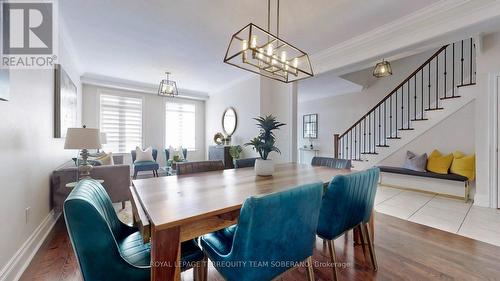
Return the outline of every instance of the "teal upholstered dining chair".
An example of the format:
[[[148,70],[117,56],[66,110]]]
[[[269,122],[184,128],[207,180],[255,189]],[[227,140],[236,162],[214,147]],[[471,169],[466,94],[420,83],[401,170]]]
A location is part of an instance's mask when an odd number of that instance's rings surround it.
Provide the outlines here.
[[[201,237],[201,246],[210,259],[214,262],[214,266],[226,280],[251,281],[266,281],[274,278],[305,259],[308,266],[307,274],[310,280],[314,280],[311,258],[315,241],[315,235],[322,195],[322,182],[302,186],[285,191],[262,196],[249,197],[244,203],[241,209],[239,220],[237,225]]]
[[[109,197],[102,186],[95,180],[90,179],[80,181],[65,201],[63,210],[67,228],[84,280],[89,281],[150,280],[150,243],[144,243],[140,232],[135,228],[122,223],[116,215]],[[203,280],[206,275],[206,268],[203,253],[195,241],[191,240],[181,244],[181,264],[183,270],[188,269],[188,265],[198,264],[194,274],[197,280]]]
[[[254,167],[255,165],[256,159],[259,159],[257,158],[245,158],[243,159],[238,159],[234,160],[234,164],[235,168],[239,168]]]
[[[364,241],[367,241],[367,245],[372,263],[375,271],[378,269],[377,265],[373,242],[368,229],[368,225],[373,208],[376,191],[380,172],[378,168],[372,168],[367,170],[350,174],[335,176],[329,185],[322,201],[318,224],[317,233],[319,237],[327,240],[330,257],[333,264],[336,262],[335,252],[333,240],[334,240],[348,231],[356,227],[360,227],[362,240],[362,246],[365,247]],[[333,276],[333,280],[337,280],[337,269],[335,266],[332,272]]]
[[[351,165],[351,160],[346,159],[342,159],[325,157],[313,157],[311,161],[311,165],[314,166],[324,166],[337,169],[351,169],[352,163]]]
[[[158,177],[158,173],[159,165],[156,161],[158,152],[157,149],[152,149],[152,154],[154,161],[142,161],[136,162],[136,151],[134,150],[131,151],[133,165],[134,173],[133,178],[136,179],[137,177],[138,172],[147,171],[152,171],[154,177]]]

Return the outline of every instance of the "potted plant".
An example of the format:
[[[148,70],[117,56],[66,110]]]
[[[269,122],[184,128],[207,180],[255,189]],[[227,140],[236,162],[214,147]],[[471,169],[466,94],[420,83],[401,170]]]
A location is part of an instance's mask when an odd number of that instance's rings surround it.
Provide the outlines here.
[[[276,137],[273,131],[278,129],[286,124],[280,122],[276,120],[276,117],[272,115],[267,115],[269,116],[253,118],[258,122],[257,126],[260,130],[259,135],[254,138],[244,145],[247,146],[251,146],[260,154],[260,159],[256,159],[255,166],[255,171],[257,175],[262,176],[271,176],[274,172],[274,162],[272,159],[268,159],[269,153],[273,152],[281,153],[279,149],[275,145]]]
[[[237,146],[231,146],[229,150],[229,153],[233,159],[233,162],[240,158],[243,148],[239,145],[235,145]]]

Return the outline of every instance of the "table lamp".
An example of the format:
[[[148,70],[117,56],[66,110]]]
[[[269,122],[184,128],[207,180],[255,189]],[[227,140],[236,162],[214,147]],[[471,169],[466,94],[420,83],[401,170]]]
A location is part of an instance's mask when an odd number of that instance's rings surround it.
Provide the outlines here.
[[[87,128],[84,124],[83,128],[68,128],[64,148],[67,149],[76,149],[81,150],[80,156],[83,158],[81,164],[77,159],[78,166],[78,170],[80,175],[80,179],[90,178],[90,172],[93,167],[87,161],[89,154],[88,149],[101,149],[101,137],[99,129]]]

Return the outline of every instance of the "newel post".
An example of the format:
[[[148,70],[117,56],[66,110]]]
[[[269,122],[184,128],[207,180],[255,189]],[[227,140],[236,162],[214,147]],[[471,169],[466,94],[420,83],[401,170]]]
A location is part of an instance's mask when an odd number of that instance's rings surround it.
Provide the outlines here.
[[[334,134],[334,158],[339,158],[339,147],[340,135],[338,134]]]

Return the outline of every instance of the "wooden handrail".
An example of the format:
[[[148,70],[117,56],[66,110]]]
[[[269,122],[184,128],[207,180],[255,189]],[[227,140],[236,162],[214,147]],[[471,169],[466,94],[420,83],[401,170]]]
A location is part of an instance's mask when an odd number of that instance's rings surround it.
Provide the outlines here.
[[[345,136],[345,135],[359,124],[368,116],[374,111],[388,99],[400,88],[403,86],[420,71],[449,46],[449,44],[442,47],[437,51],[419,67],[413,72],[387,95],[378,103],[370,110],[364,115],[348,129],[342,134],[341,134],[339,138],[341,138]]]

